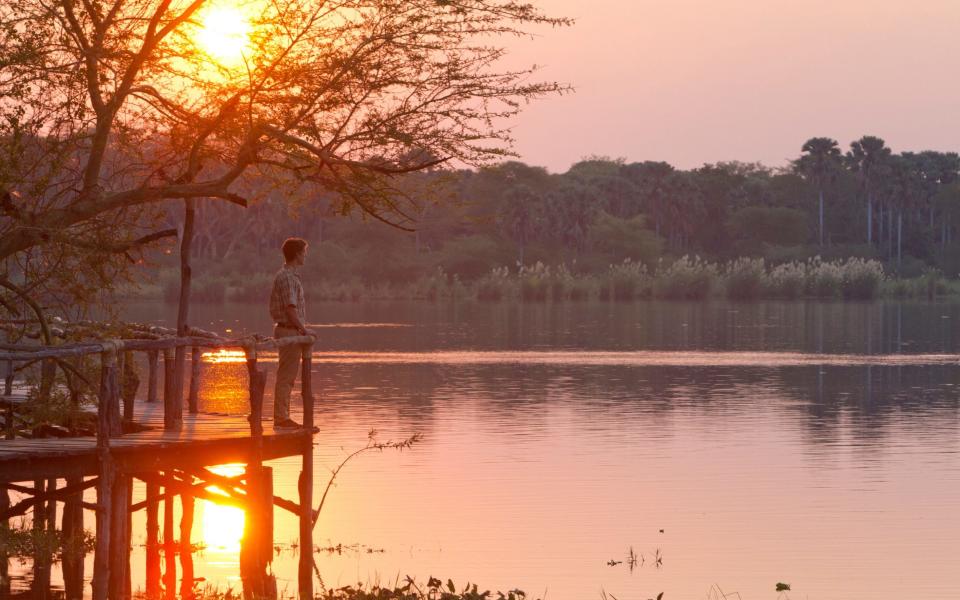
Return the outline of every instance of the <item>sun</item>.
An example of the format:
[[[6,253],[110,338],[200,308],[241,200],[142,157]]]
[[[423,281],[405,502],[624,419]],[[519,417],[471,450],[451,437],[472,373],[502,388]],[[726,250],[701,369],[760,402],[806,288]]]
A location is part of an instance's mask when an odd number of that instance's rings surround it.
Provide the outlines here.
[[[208,8],[201,17],[201,26],[196,35],[196,43],[209,57],[222,67],[229,68],[238,67],[244,63],[244,58],[250,54],[250,41],[249,37],[251,26],[249,21],[242,11],[232,6],[221,5]]]

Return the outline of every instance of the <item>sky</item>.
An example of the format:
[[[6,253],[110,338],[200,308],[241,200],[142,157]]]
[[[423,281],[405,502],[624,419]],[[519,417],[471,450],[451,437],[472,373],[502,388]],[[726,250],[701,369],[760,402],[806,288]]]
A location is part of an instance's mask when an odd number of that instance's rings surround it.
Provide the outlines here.
[[[865,134],[881,136],[895,150],[960,150],[960,0],[618,0],[531,0],[547,14],[577,19],[572,28],[538,29],[534,40],[508,40],[511,65],[542,65],[540,79],[568,83],[576,89],[571,94],[534,101],[514,122],[515,149],[524,161],[561,173],[583,157],[595,155],[634,160],[664,160],[683,169],[713,162],[735,160],[782,166],[799,155],[804,140],[816,136],[833,137],[846,149],[851,141]]]

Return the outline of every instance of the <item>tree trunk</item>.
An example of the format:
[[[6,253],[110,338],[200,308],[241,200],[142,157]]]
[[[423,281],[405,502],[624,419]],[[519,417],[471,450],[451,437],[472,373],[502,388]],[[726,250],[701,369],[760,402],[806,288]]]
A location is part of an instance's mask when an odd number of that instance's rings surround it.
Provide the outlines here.
[[[898,271],[900,270],[901,264],[901,253],[902,231],[902,211],[898,211],[897,226],[897,259]]]
[[[819,191],[819,244],[822,248],[824,241],[824,196],[822,188]]]
[[[195,204],[191,198],[184,201],[185,207],[185,215],[180,248],[181,281],[177,317],[177,332],[179,336],[186,336],[188,331],[189,303],[192,274],[190,261],[195,215]],[[175,350],[175,401],[182,407],[182,393],[185,376],[185,358],[186,348],[178,345]]]
[[[873,223],[872,215],[872,211],[873,205],[872,201],[872,197],[868,192],[867,197],[867,241],[868,245],[872,245],[872,221]]]

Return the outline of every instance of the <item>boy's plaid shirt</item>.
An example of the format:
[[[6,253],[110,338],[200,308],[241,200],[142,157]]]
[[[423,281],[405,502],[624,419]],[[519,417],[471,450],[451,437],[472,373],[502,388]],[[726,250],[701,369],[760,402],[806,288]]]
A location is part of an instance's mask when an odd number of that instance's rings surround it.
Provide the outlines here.
[[[289,320],[286,315],[286,307],[293,304],[296,308],[297,314],[302,324],[306,325],[304,292],[301,280],[295,270],[285,265],[276,273],[270,299],[270,314],[275,323],[285,323]]]

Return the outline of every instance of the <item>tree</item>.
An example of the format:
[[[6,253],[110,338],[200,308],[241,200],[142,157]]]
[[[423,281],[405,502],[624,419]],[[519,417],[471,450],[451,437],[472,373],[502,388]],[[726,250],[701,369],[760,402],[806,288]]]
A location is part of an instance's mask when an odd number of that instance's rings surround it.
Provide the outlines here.
[[[822,248],[824,241],[824,197],[825,189],[835,176],[841,164],[841,153],[836,140],[824,137],[814,137],[804,143],[801,150],[802,154],[796,165],[798,170],[812,181],[818,191],[818,212],[819,244]]]
[[[0,140],[5,161],[0,173],[0,188],[20,192],[4,204],[0,229],[0,262],[39,247],[47,255],[78,246],[99,254],[126,250],[140,242],[126,225],[140,222],[145,210],[165,200],[211,198],[243,205],[248,201],[238,193],[244,180],[266,177],[292,194],[303,184],[317,185],[336,195],[338,213],[360,212],[408,229],[413,221],[402,190],[395,185],[398,175],[450,162],[483,165],[510,155],[506,120],[518,111],[522,101],[560,90],[560,84],[530,82],[530,70],[497,70],[495,64],[505,51],[491,42],[496,36],[519,34],[530,24],[566,24],[567,20],[548,18],[529,5],[501,0],[333,0],[319,3],[294,0],[249,4],[249,32],[234,60],[224,60],[212,47],[199,45],[205,19],[217,19],[212,0],[117,0],[110,3],[63,0],[26,0],[0,5]]]
[[[739,248],[746,253],[758,253],[766,246],[798,246],[806,242],[808,234],[807,214],[798,210],[784,207],[771,207],[749,206],[732,213],[726,225],[734,238],[740,242]]]
[[[861,190],[866,202],[866,221],[867,243],[872,245],[873,239],[873,221],[874,187],[877,179],[877,171],[885,166],[891,155],[890,149],[880,137],[866,135],[851,143],[850,150],[846,156],[846,161],[850,168],[857,174]]]

